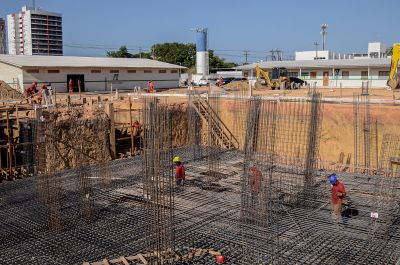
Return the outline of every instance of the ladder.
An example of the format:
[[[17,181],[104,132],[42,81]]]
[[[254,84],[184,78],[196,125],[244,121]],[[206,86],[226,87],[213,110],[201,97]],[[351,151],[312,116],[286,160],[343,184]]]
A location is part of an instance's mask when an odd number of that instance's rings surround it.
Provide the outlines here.
[[[191,105],[200,117],[208,124],[211,131],[213,135],[219,144],[219,145],[228,149],[239,149],[239,143],[227,126],[223,122],[215,111],[210,105],[207,101],[199,96],[191,101]]]

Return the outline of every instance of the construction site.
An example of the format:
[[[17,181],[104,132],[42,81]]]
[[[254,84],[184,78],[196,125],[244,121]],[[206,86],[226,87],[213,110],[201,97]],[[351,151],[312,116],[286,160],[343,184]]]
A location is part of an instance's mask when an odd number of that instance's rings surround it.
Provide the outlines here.
[[[324,96],[326,89],[303,89],[295,91],[302,96],[289,96],[283,91],[276,97],[264,95],[256,91],[251,95],[242,90],[228,92],[212,85],[205,89],[177,89],[173,92],[104,94],[56,95],[52,105],[27,104],[21,94],[2,84],[0,164],[1,173],[0,194],[0,264],[78,264],[82,265],[135,264],[374,264],[400,264],[400,141],[398,100],[378,101],[372,96],[374,92],[356,91],[349,97],[337,100]],[[340,222],[331,216],[331,186],[329,177],[333,172],[345,186],[347,194],[342,206]],[[186,177],[183,186],[176,186],[174,160],[178,155],[184,164]]]

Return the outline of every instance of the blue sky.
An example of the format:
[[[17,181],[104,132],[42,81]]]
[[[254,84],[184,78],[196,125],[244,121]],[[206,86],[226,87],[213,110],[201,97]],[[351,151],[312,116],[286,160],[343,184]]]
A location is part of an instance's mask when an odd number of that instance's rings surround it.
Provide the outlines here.
[[[316,41],[321,44],[320,25],[326,22],[329,26],[327,39],[328,49],[337,52],[366,52],[368,42],[381,41],[389,45],[400,40],[400,34],[398,27],[400,20],[398,0],[337,0],[333,1],[321,0],[289,0],[281,1],[259,0],[205,0],[199,1],[182,0],[36,0],[38,6],[48,11],[61,12],[63,16],[65,55],[105,56],[105,50],[115,49],[126,44],[132,53],[138,52],[139,48],[149,49],[153,43],[168,42],[195,42],[195,35],[190,29],[199,26],[209,27],[209,48],[215,50],[217,54],[231,61],[240,62],[244,61],[243,50],[249,50],[249,61],[265,59],[268,51],[277,48],[283,50],[285,57],[293,55],[294,51],[316,49],[312,44]],[[10,13],[19,11],[23,5],[31,5],[31,0],[0,0],[0,18]],[[84,46],[86,48],[74,48],[70,46]]]

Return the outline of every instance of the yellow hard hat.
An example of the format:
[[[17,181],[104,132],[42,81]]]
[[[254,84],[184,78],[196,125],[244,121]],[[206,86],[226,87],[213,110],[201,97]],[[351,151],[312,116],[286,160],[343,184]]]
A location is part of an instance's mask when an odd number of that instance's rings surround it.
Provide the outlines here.
[[[178,162],[182,162],[180,160],[180,157],[179,156],[175,156],[173,159],[174,164],[175,163]]]

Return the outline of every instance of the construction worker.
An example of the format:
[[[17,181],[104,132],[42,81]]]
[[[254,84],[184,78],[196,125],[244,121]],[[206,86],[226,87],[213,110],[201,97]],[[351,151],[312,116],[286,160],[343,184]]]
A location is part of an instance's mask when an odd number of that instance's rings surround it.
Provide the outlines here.
[[[48,89],[46,84],[42,84],[40,90],[40,104],[44,98],[45,105],[48,105]]]
[[[73,89],[73,82],[71,78],[70,77],[69,84],[69,94],[72,95]]]
[[[134,120],[136,121],[132,124],[132,129],[133,139],[134,143],[133,144],[134,150],[131,151],[133,151],[133,155],[139,155],[141,150],[142,150],[142,134],[143,130],[142,125],[138,120]]]
[[[31,103],[31,100],[33,96],[37,93],[37,82],[33,82],[31,86],[28,86],[25,90],[25,96],[27,100],[28,103]]]
[[[155,89],[154,82],[153,81],[149,81],[148,85],[149,91],[149,93],[154,93],[155,92],[154,89]]]
[[[337,175],[336,174],[332,174],[329,176],[329,180],[331,185],[331,202],[332,216],[336,221],[340,222],[342,217],[341,213],[343,200],[345,198],[346,194],[345,188],[343,184],[337,179]]]
[[[53,96],[52,98],[53,92],[52,85],[50,82],[47,84],[48,98],[48,104],[51,104],[49,105],[53,104]]]
[[[261,188],[262,173],[253,165],[251,165],[250,170],[250,174],[251,186],[252,192],[257,193],[259,193]]]
[[[175,173],[176,181],[176,191],[178,192],[182,190],[182,186],[184,185],[185,177],[185,169],[181,161],[179,156],[175,156],[173,160],[174,165],[175,163],[176,175]]]
[[[218,80],[218,85],[221,89],[223,85],[223,79],[221,76]]]

